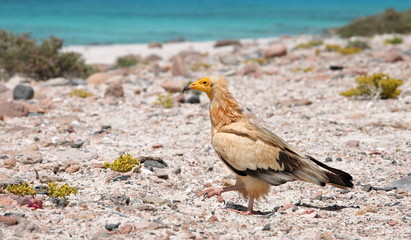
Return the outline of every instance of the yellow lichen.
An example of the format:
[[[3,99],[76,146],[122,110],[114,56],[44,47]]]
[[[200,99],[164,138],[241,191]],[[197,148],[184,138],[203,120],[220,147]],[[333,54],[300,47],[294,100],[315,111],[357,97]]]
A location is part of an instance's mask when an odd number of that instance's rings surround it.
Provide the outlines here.
[[[197,71],[201,69],[207,69],[211,68],[212,65],[207,63],[201,62],[199,63],[198,63],[194,65],[190,68],[190,70],[195,71]]]
[[[328,44],[325,46],[325,50],[328,51],[333,51],[338,52],[345,55],[350,55],[358,53],[363,51],[363,49],[356,47],[341,47],[340,45]]]
[[[128,153],[124,154],[121,154],[117,159],[116,158],[112,164],[106,162],[105,161],[104,166],[118,172],[127,172],[133,170],[137,170],[141,168],[141,164],[138,160]]]
[[[305,73],[309,72],[313,70],[312,67],[302,68],[298,67],[293,69],[290,71],[295,72],[303,72]]]
[[[33,186],[27,183],[28,182],[22,182],[24,183],[16,184],[12,184],[7,186],[6,189],[8,192],[17,195],[35,195],[36,193]]]
[[[89,92],[81,89],[73,89],[69,95],[70,97],[74,97],[77,96],[75,97],[86,98],[92,96],[92,93]]]
[[[268,59],[262,58],[256,58],[254,59],[248,59],[244,61],[245,64],[250,63],[264,64],[267,60]]]
[[[78,191],[77,189],[66,184],[60,186],[59,187],[57,183],[53,182],[47,184],[47,189],[48,195],[52,197],[57,198],[63,199],[72,194],[76,194],[75,195],[79,192]]]
[[[361,96],[369,98],[379,98],[384,99],[397,97],[401,92],[401,90],[397,89],[400,85],[404,84],[402,80],[390,78],[387,74],[377,73],[370,76],[359,76],[356,78],[357,86],[344,92],[340,93],[340,95],[348,97],[357,96]]]
[[[157,101],[154,102],[154,104],[159,105],[165,108],[172,108],[174,105],[171,92],[167,94],[158,94],[157,97]]]
[[[299,49],[306,49],[321,45],[323,44],[323,41],[322,40],[318,40],[316,41],[312,41],[305,43],[301,43],[295,46],[297,47],[294,48]]]

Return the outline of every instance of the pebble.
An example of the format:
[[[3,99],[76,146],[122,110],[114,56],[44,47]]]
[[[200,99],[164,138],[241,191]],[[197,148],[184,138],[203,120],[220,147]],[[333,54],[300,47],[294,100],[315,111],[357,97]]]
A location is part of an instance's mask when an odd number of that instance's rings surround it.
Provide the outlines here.
[[[107,97],[112,97],[119,98],[124,97],[124,91],[123,87],[121,83],[111,83],[106,89],[104,96]]]
[[[42,163],[43,159],[43,157],[41,153],[36,151],[25,152],[24,154],[19,161],[20,163],[25,164],[31,164]]]
[[[109,223],[105,225],[105,229],[109,231],[112,231],[116,229],[120,226],[121,223]]]
[[[32,99],[34,95],[34,89],[30,86],[19,84],[13,90],[13,99],[16,100],[25,100]]]
[[[80,170],[80,166],[78,165],[73,165],[69,166],[69,167],[65,169],[65,172],[70,173],[74,173]]]
[[[17,217],[11,216],[0,216],[0,223],[4,224],[8,226],[16,225],[18,224],[18,220]]]
[[[326,157],[325,162],[332,162],[332,158],[330,157]]]
[[[84,142],[85,141],[79,140],[70,144],[70,147],[75,148],[81,148],[83,146]]]
[[[356,140],[350,140],[346,142],[346,146],[351,147],[359,147],[360,143],[360,141]]]
[[[166,164],[165,166],[163,163],[156,161],[150,160],[146,160],[148,161],[144,161],[144,167],[145,167],[151,170],[154,170],[154,168],[166,168]]]
[[[154,173],[157,177],[161,179],[168,180],[169,178],[169,171],[165,169],[154,169]]]
[[[270,231],[271,229],[271,224],[269,223],[265,225],[264,226],[262,229],[262,231]]]
[[[119,233],[122,234],[128,234],[134,230],[134,225],[128,223],[128,224],[121,225],[119,228]]]
[[[199,104],[200,102],[200,96],[195,94],[193,95],[191,95],[186,101],[187,103],[194,104]]]

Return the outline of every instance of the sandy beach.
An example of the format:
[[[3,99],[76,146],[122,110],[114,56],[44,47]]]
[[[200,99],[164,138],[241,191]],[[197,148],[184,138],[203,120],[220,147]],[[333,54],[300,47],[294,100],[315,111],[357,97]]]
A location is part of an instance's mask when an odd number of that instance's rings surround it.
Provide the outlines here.
[[[344,46],[349,40],[333,37],[301,35],[267,39],[243,40],[224,47],[214,47],[215,42],[189,42],[162,44],[162,48],[149,48],[147,44],[79,46],[64,47],[64,51],[80,52],[87,63],[108,66],[87,79],[52,79],[42,82],[24,83],[34,88],[34,99],[16,102],[27,110],[26,116],[13,116],[1,112],[0,129],[0,239],[283,239],[411,239],[411,191],[409,187],[411,168],[411,35],[401,36],[404,43],[396,45],[383,44],[393,34],[360,39],[369,43],[370,48],[350,56],[324,49],[326,44],[339,44]],[[267,198],[256,204],[257,215],[243,216],[228,209],[243,209],[247,203],[238,193],[230,192],[223,195],[225,202],[219,203],[215,198],[204,199],[195,195],[205,187],[229,185],[235,183],[235,177],[219,160],[210,143],[209,100],[205,94],[181,93],[182,87],[189,82],[210,74],[226,76],[233,94],[248,117],[272,131],[306,154],[311,155],[333,167],[349,172],[354,178],[354,189],[343,190],[329,186],[323,187],[301,182],[293,182],[272,188]],[[385,73],[404,82],[400,88],[402,92],[397,98],[384,100],[364,100],[342,97],[339,93],[355,86],[355,78],[362,74]],[[39,187],[51,181],[76,187],[79,194],[69,196],[65,202],[52,202],[49,196],[39,193],[35,197],[43,202],[43,209],[35,209],[27,207],[27,198],[15,196],[5,191],[5,186],[25,181]],[[122,153],[129,153],[145,162],[140,172],[119,173],[103,167],[105,162],[112,162]],[[24,82],[25,78],[15,77],[0,85],[5,87],[0,93],[0,102],[12,102],[12,91],[17,84]],[[143,60],[133,67],[123,69],[112,67],[117,58],[129,54],[139,55]],[[322,39],[322,44],[309,48],[295,48],[299,44]],[[85,98],[71,96],[74,89],[85,90],[93,95]],[[173,106],[166,108],[159,101],[159,93],[170,98]],[[391,185],[402,178],[405,184]],[[154,53],[157,57],[146,58]]]

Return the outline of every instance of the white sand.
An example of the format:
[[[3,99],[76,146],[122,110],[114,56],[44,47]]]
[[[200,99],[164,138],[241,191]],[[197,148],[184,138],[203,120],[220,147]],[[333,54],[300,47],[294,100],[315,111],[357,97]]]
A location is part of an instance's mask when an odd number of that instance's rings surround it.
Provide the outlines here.
[[[92,64],[113,64],[118,57],[124,56],[130,54],[137,54],[143,57],[147,56],[151,54],[156,54],[167,60],[182,51],[189,50],[201,52],[201,53],[214,54],[218,52],[232,50],[233,46],[214,48],[215,41],[205,41],[203,42],[191,42],[169,43],[163,44],[162,48],[149,48],[147,44],[125,44],[103,45],[68,46],[63,48],[64,52],[72,51],[77,52],[82,54],[87,63]],[[266,44],[277,39],[274,38],[268,38],[264,39],[245,39],[240,41],[244,44],[253,44],[254,42],[260,44]]]

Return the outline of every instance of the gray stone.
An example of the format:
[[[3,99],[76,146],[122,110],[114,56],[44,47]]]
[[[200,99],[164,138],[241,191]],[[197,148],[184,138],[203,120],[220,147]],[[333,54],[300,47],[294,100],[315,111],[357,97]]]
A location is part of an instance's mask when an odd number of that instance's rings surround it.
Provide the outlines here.
[[[70,81],[68,79],[61,77],[57,77],[59,78],[53,78],[48,80],[43,84],[46,86],[62,86],[69,85]]]
[[[385,187],[386,189],[395,188],[396,188],[403,191],[407,192],[411,194],[411,176],[409,175],[408,175],[396,181],[392,182]]]
[[[13,91],[13,98],[14,100],[18,100],[23,99],[23,100],[32,99],[34,95],[34,91],[32,87],[30,86],[20,84],[16,86]]]
[[[186,101],[188,103],[192,104],[196,104],[200,103],[200,96],[198,95],[193,95],[189,97]]]
[[[20,160],[19,162],[23,164],[32,164],[41,163],[43,160],[42,154],[40,152],[36,152],[34,151],[32,152],[26,152],[22,157],[21,155]]]
[[[87,81],[81,78],[74,78],[73,80],[72,78],[71,85],[75,86],[84,85],[88,84],[87,83]]]
[[[121,223],[108,223],[105,225],[105,229],[109,230],[107,231],[112,231],[116,229],[120,226]]]

